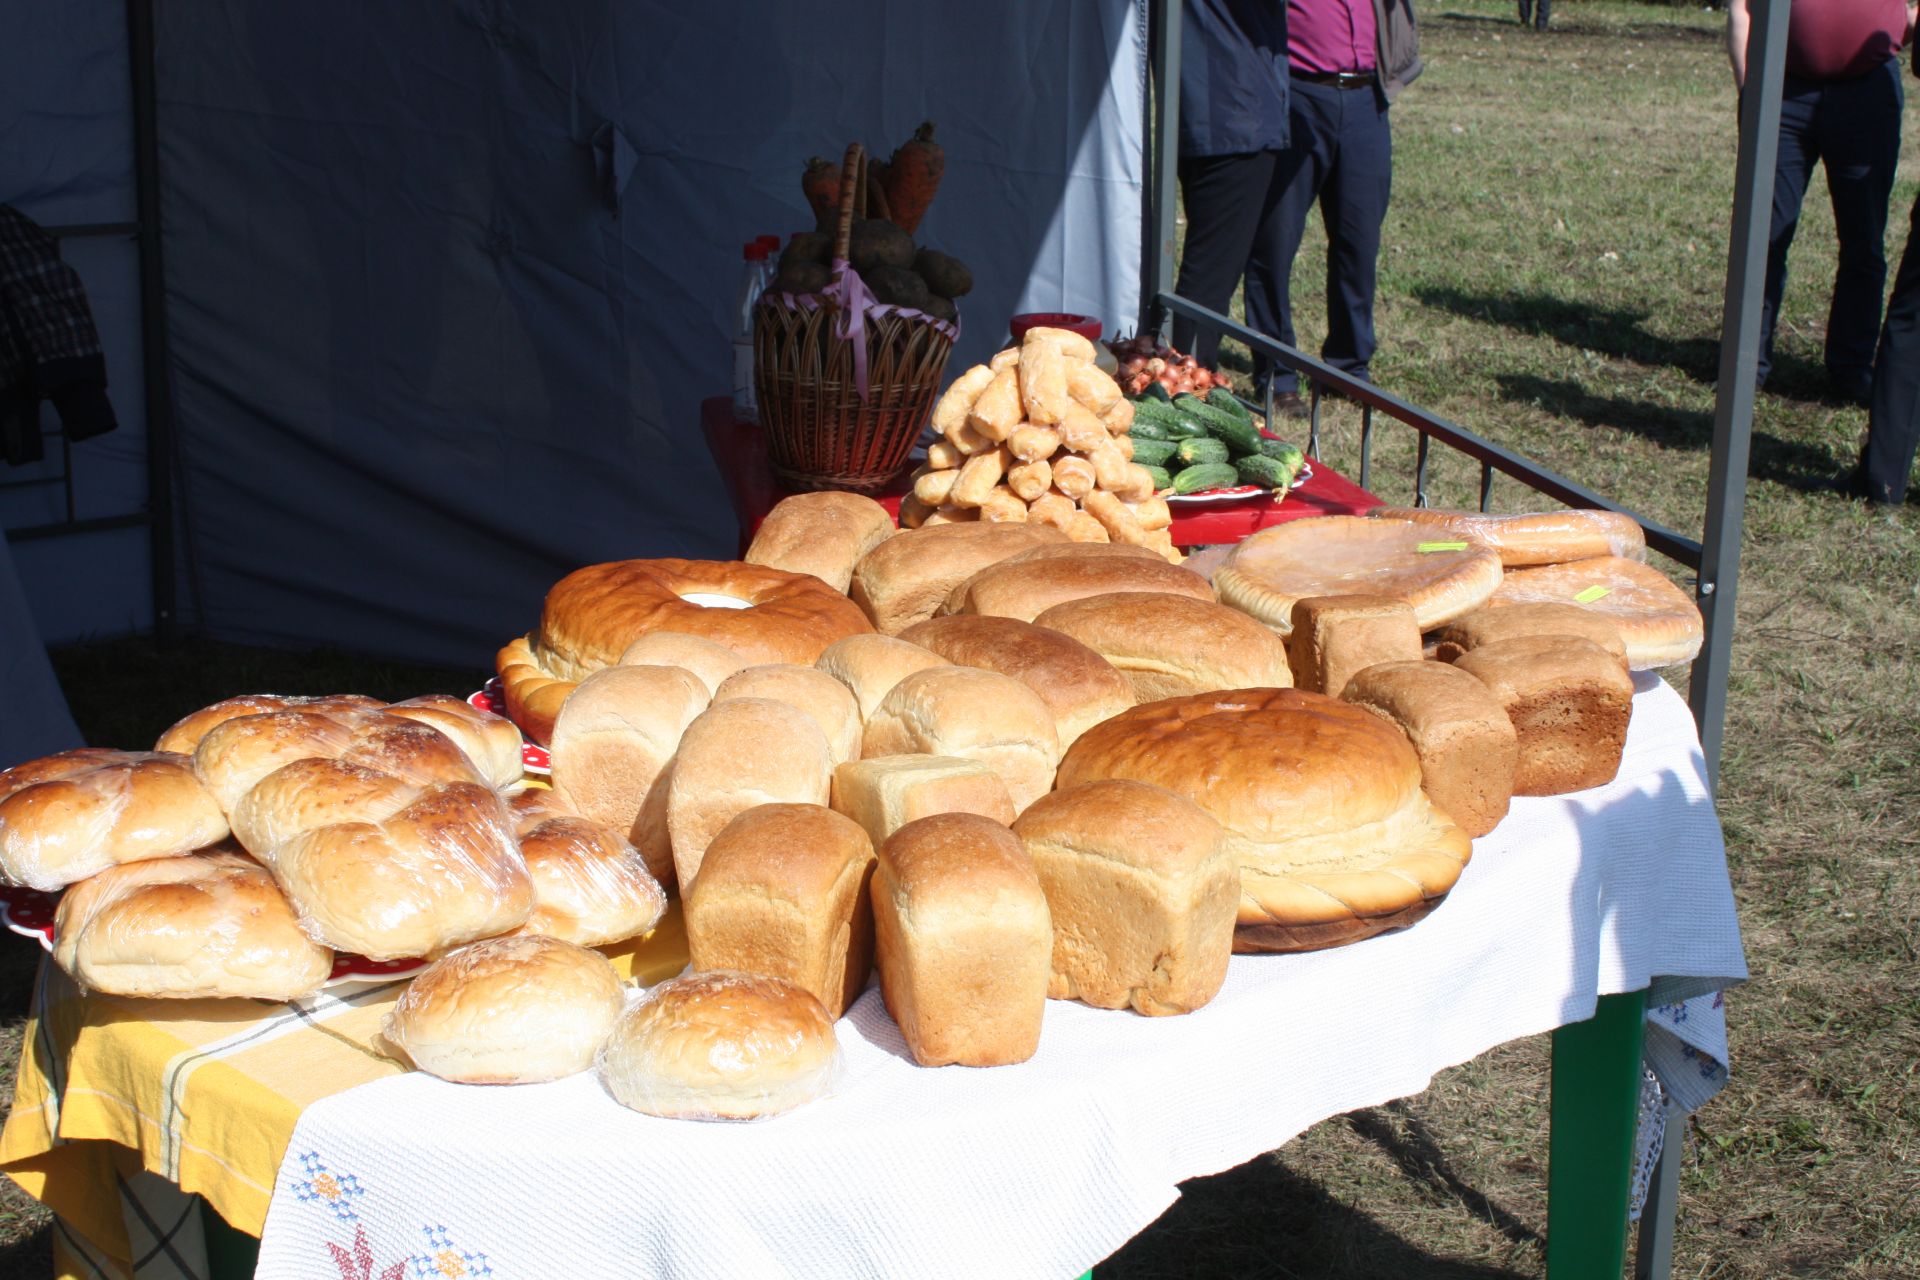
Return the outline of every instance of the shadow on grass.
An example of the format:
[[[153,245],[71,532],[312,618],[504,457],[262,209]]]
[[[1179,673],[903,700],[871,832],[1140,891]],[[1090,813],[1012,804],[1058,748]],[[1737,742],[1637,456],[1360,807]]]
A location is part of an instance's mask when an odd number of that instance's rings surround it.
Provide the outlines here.
[[[1524,1273],[1486,1264],[1436,1257],[1390,1231],[1368,1213],[1331,1195],[1321,1183],[1303,1176],[1276,1159],[1264,1157],[1239,1168],[1182,1184],[1180,1199],[1156,1224],[1095,1269],[1096,1280],[1147,1280],[1151,1277],[1261,1276],[1295,1278],[1338,1276],[1419,1277],[1423,1280],[1519,1280]],[[1486,1199],[1474,1193],[1465,1203],[1484,1204]]]
[[[1504,373],[1495,375],[1501,398],[1513,403],[1533,404],[1556,416],[1632,433],[1668,449],[1703,453],[1712,446],[1713,415],[1707,411],[1672,407],[1644,400],[1594,394],[1577,381]],[[1749,475],[1810,493],[1828,489],[1840,461],[1825,450],[1758,431],[1752,433]]]
[[[1445,11],[1420,18],[1421,25],[1430,29],[1454,25],[1469,29],[1488,27],[1510,28],[1530,36],[1549,37],[1554,35],[1621,36],[1644,40],[1662,39],[1717,44],[1723,42],[1724,36],[1719,30],[1677,23],[1586,23],[1577,18],[1569,19],[1563,11],[1556,16],[1551,27],[1544,32],[1519,23],[1516,10],[1505,15],[1473,14],[1456,11]]]
[[[1479,1220],[1487,1222],[1513,1243],[1543,1246],[1545,1238],[1476,1188],[1469,1185],[1454,1171],[1430,1128],[1401,1101],[1383,1107],[1353,1113],[1345,1118],[1355,1133],[1378,1146],[1408,1176],[1457,1201]],[[1393,1114],[1404,1127],[1404,1133],[1396,1131],[1384,1112]]]
[[[50,1280],[53,1274],[52,1259],[52,1228],[47,1226],[42,1226],[29,1235],[8,1244],[0,1244],[0,1276],[10,1277],[14,1280]]]

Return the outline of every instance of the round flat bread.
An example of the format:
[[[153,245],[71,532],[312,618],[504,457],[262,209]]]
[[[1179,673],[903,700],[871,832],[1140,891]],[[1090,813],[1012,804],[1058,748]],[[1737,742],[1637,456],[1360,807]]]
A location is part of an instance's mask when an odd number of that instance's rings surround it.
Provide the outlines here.
[[[1212,581],[1220,600],[1248,613],[1284,634],[1290,630],[1294,602],[1316,596],[1362,594],[1404,599],[1414,610],[1417,624],[1423,631],[1462,616],[1488,599],[1500,584],[1502,571],[1499,555],[1489,548],[1411,521],[1344,516],[1299,519],[1258,532],[1239,544],[1215,573]]]
[[[1516,570],[1508,574],[1488,602],[1490,608],[1531,603],[1573,604],[1603,614],[1615,624],[1624,643],[1629,667],[1635,670],[1651,669],[1689,661],[1697,655],[1703,640],[1703,619],[1695,602],[1656,567],[1615,556],[1602,556],[1549,566]]]

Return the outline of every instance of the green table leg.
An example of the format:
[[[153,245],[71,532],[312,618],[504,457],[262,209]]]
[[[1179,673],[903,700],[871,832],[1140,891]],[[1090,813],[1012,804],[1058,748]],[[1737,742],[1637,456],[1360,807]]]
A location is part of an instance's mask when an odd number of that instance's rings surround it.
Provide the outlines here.
[[[201,1213],[210,1280],[251,1280],[258,1266],[259,1240],[228,1224],[222,1216],[203,1200],[201,1204]]]
[[[1550,1280],[1620,1280],[1625,1263],[1631,1171],[1641,1077],[1645,991],[1600,997],[1594,1018],[1555,1030],[1552,1043],[1547,1273]]]

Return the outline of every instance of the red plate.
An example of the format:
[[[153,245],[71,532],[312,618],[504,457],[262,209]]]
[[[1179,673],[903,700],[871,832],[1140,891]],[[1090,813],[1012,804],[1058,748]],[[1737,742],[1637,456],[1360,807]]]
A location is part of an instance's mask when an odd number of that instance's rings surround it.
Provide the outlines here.
[[[53,947],[54,926],[60,895],[26,888],[0,886],[0,923],[9,931],[34,940],[50,953]],[[426,961],[417,958],[377,961],[345,953],[336,953],[333,971],[326,985],[398,980],[410,976],[426,966]]]
[[[510,719],[500,682],[497,677],[489,680],[483,688],[468,696],[466,702],[477,710]],[[523,741],[522,750],[523,771],[543,777],[551,774],[550,757],[547,748],[530,741]]]

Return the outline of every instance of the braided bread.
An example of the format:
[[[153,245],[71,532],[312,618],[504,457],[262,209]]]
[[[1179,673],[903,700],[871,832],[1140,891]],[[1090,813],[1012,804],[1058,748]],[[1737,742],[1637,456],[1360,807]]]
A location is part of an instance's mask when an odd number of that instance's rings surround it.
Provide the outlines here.
[[[180,856],[225,838],[228,824],[217,801],[196,778],[186,757],[170,752],[145,753],[83,748],[31,761],[0,772],[0,879],[44,891],[58,890],[118,864]]]
[[[546,936],[586,946],[611,944],[646,935],[655,928],[666,909],[666,894],[639,852],[620,831],[572,813],[551,789],[530,789],[513,798],[509,806],[519,845],[532,880],[535,904],[533,914],[515,933]]]

